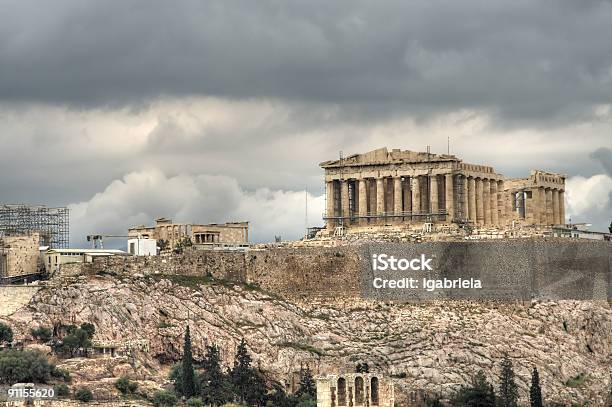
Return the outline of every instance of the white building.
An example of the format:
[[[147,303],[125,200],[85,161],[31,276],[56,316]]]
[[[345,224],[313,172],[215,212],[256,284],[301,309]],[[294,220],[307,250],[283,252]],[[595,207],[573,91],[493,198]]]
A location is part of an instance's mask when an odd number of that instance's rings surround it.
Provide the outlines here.
[[[129,238],[128,241],[128,253],[132,255],[141,256],[157,256],[157,240],[153,239],[145,238]]]
[[[581,239],[599,240],[612,241],[612,234],[610,233],[592,231],[588,230],[588,224],[577,224],[573,225],[569,225],[565,227],[552,227],[553,236],[558,237],[565,237]]]

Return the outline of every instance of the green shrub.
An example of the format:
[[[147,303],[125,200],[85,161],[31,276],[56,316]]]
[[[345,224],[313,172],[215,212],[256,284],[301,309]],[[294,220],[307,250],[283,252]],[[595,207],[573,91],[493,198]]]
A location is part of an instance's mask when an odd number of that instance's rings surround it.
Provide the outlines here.
[[[13,342],[13,332],[11,328],[7,325],[3,323],[0,322],[0,344],[4,342],[9,343]]]
[[[296,407],[316,407],[317,403],[316,398],[308,394],[302,394],[298,399],[298,403],[297,401]]]
[[[54,367],[51,373],[51,376],[57,379],[59,379],[65,382],[70,382],[71,378],[70,374],[67,370]]]
[[[32,336],[41,342],[45,343],[49,341],[52,337],[52,331],[50,328],[41,326],[35,329],[32,329],[31,332]]]
[[[115,387],[123,394],[125,395],[132,394],[137,390],[138,386],[137,382],[130,381],[128,377],[124,376],[120,377],[115,383]]]
[[[203,400],[202,402],[201,398],[190,398],[186,403],[188,407],[203,407],[204,405]]]
[[[91,391],[87,388],[79,388],[75,393],[75,399],[80,401],[87,402],[91,401],[93,399],[93,395]]]
[[[584,373],[579,373],[578,375],[566,381],[565,384],[567,387],[576,388],[581,387],[587,379],[587,375]]]
[[[84,331],[89,339],[93,338],[93,337],[95,333],[95,328],[93,324],[89,323],[83,323],[82,325],[81,323],[80,329]]]
[[[91,340],[95,331],[95,329],[92,324],[85,323],[79,328],[70,329],[70,333],[62,339],[62,346],[61,350],[66,354],[69,354],[72,358],[77,350],[82,349],[86,350],[92,346]]]
[[[153,405],[156,407],[174,407],[177,402],[177,398],[174,393],[167,391],[163,390],[155,393],[153,397]]]
[[[54,368],[43,354],[37,351],[8,349],[4,351],[0,352],[0,384],[29,383],[27,382],[38,383],[46,383],[50,378]]]
[[[56,397],[60,398],[64,398],[69,397],[70,393],[68,386],[65,384],[61,384],[54,386],[54,392]]]

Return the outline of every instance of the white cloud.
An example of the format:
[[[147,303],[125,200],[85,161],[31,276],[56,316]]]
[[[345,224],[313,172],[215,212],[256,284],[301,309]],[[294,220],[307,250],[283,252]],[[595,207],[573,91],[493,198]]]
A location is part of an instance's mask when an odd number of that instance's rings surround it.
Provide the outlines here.
[[[88,201],[73,204],[69,206],[71,211],[71,241],[73,246],[85,245],[85,236],[92,233],[125,234],[129,226],[140,224],[151,224],[154,218],[162,216],[170,217],[177,221],[203,223],[247,220],[251,222],[251,237],[254,242],[272,241],[275,235],[280,235],[285,239],[297,239],[303,235],[305,223],[305,191],[287,191],[262,188],[252,191],[243,190],[235,179],[224,176],[179,174],[170,178],[157,169],[128,173],[120,180],[115,180],[102,192],[97,194]],[[309,225],[320,225],[325,198],[308,195]],[[114,245],[124,244],[120,241]]]
[[[603,231],[612,219],[612,178],[604,173],[587,178],[579,176],[569,178],[566,183],[566,197],[567,201],[566,216],[576,223],[581,222],[593,223],[593,229]]]

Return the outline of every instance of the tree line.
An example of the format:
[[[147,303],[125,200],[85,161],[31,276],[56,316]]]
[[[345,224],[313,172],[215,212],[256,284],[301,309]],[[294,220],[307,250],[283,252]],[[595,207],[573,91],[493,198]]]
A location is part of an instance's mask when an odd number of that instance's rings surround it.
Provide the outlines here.
[[[506,355],[501,362],[501,375],[497,394],[493,386],[488,382],[483,371],[479,371],[473,378],[470,384],[462,386],[450,399],[450,405],[454,407],[518,407],[518,386],[516,385],[515,376],[511,360]],[[529,399],[531,407],[543,407],[543,402],[538,369],[534,367],[532,371],[530,391]],[[441,407],[445,405],[438,399],[428,401],[429,407]]]
[[[265,406],[286,407],[316,407],[316,385],[309,367],[301,368],[299,388],[295,394],[287,394],[283,386],[277,383],[269,383],[264,374],[252,365],[252,359],[243,338],[237,349],[232,367],[224,371],[221,364],[219,348],[214,344],[207,347],[203,361],[196,366],[193,358],[190,331],[188,326],[185,331],[183,353],[180,363],[175,364],[171,370],[169,377],[173,385],[172,391],[160,391],[154,395],[153,402],[157,407],[170,407],[175,405],[180,397],[185,400],[188,406],[195,407],[206,405],[212,407],[220,406],[230,403],[234,403],[245,406],[261,407]]]

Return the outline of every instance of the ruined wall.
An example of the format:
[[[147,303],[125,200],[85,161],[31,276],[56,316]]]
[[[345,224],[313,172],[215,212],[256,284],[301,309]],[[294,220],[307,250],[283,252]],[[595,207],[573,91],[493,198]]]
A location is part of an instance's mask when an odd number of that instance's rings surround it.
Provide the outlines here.
[[[3,257],[4,267],[2,267],[2,274],[0,277],[14,277],[22,275],[26,275],[36,273],[39,269],[40,264],[39,241],[40,237],[38,233],[33,233],[29,235],[17,236],[8,236],[1,238],[0,247],[2,247]]]
[[[432,270],[418,271],[374,271],[370,265],[364,265],[363,296],[387,300],[414,300],[438,298],[461,298],[514,300],[549,299],[604,300],[612,298],[612,242],[559,238],[534,238],[530,239],[505,239],[474,241],[430,242],[415,244],[374,243],[362,246],[365,256],[384,253],[399,258],[418,258],[422,254],[431,259]],[[420,284],[423,278],[434,280],[478,279],[482,282],[482,289],[465,288],[435,291],[373,288],[374,277],[394,280],[413,276]]]
[[[375,293],[368,289],[372,281],[371,257],[373,253],[385,253],[399,257],[412,258],[425,254],[434,258],[434,271],[427,277],[438,278],[481,278],[487,288],[480,291],[461,290],[455,293],[472,298],[493,298],[528,299],[536,297],[586,299],[597,293],[597,298],[610,298],[611,287],[612,242],[577,240],[559,238],[533,238],[529,239],[500,239],[484,241],[466,241],[411,243],[375,243],[328,248],[274,248],[244,252],[195,251],[179,255],[156,257],[126,257],[120,256],[95,259],[94,264],[76,265],[62,270],[62,274],[98,273],[125,274],[177,274],[197,276],[209,275],[219,279],[255,284],[265,290],[291,298],[333,298],[370,297],[388,300],[407,298],[393,295],[389,292]],[[434,298],[449,297],[438,292]],[[417,296],[411,299],[424,299]]]
[[[103,273],[132,275],[173,274],[200,276],[208,275],[220,279],[255,284],[268,291],[290,296],[327,296],[331,295],[356,296],[360,294],[361,256],[356,245],[339,248],[283,248],[264,250],[254,250],[247,252],[189,251],[181,255],[163,256],[139,256],[133,257],[115,256],[95,259],[94,263],[63,265],[61,273],[66,276],[72,276],[80,274],[99,274]]]
[[[360,295],[360,286],[362,263],[369,260],[363,259],[358,246],[345,246],[338,248],[281,248],[248,253],[249,258],[247,271],[248,281],[257,284],[262,288],[273,292],[292,297],[352,297]]]
[[[245,252],[197,251],[187,251],[181,255],[161,256],[114,256],[94,259],[94,263],[78,265],[76,269],[68,268],[70,274],[75,274],[79,269],[89,274],[111,273],[132,275],[137,274],[174,274],[198,276],[207,275],[220,279],[225,279],[240,282],[246,282],[246,263]],[[64,274],[64,268],[61,273]]]

